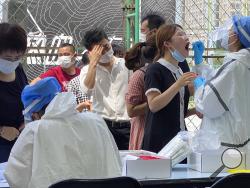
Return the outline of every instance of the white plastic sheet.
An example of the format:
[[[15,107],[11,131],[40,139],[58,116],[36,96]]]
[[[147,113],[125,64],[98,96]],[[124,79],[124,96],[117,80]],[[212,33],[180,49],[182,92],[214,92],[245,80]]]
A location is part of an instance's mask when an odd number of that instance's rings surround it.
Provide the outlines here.
[[[191,148],[189,144],[190,141],[193,134],[186,131],[181,131],[165,146],[163,148],[158,154],[161,156],[168,157],[166,158],[171,158],[172,162],[172,167],[174,166],[186,158],[191,151]]]

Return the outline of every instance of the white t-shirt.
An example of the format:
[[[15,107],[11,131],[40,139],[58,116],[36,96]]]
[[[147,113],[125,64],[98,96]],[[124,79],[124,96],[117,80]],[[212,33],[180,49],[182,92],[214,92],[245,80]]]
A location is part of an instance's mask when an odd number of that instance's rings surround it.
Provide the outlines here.
[[[110,72],[105,68],[97,63],[96,72],[96,77],[95,84],[94,88],[90,90],[84,85],[84,81],[88,71],[89,66],[84,66],[81,71],[80,78],[80,82],[82,89],[84,93],[93,94],[93,111],[98,114],[102,116],[103,118],[115,121],[129,121],[129,116],[128,118],[125,102],[125,96],[127,89],[129,77],[129,70],[125,66],[125,62],[123,58],[118,58],[114,57],[115,61],[112,68],[112,71]]]

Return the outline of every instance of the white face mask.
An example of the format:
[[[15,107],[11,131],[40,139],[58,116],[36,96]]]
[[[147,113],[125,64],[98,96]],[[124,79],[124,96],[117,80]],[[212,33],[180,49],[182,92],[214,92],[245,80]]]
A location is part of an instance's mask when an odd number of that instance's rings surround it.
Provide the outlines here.
[[[111,62],[112,58],[113,58],[113,54],[114,52],[112,48],[111,47],[109,51],[108,51],[103,55],[101,57],[99,61],[99,62],[104,64],[107,63]]]
[[[68,68],[74,64],[74,62],[72,62],[72,57],[70,56],[59,56],[57,62],[58,60],[58,64],[63,68]]]
[[[141,42],[145,42],[146,40],[146,34],[142,33],[140,33],[139,41]]]
[[[16,61],[10,61],[0,58],[0,72],[4,73],[5,74],[9,74],[15,71],[15,70],[19,64],[21,60],[20,59]]]
[[[225,31],[224,36],[221,40],[221,47],[222,47],[226,50],[228,50],[229,43],[228,45],[229,38],[229,34],[230,33],[226,32]]]

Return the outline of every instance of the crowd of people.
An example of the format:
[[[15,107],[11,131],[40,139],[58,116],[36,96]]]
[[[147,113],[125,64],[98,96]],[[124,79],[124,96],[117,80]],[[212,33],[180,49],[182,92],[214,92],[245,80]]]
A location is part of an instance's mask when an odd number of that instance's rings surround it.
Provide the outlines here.
[[[250,93],[250,88],[244,83],[248,80],[250,67],[249,61],[250,51],[250,17],[232,17],[226,26],[221,27],[212,33],[211,39],[216,42],[220,42],[222,47],[228,51],[222,66],[215,70],[207,67],[204,63],[202,57],[204,50],[203,44],[199,41],[193,44],[194,54],[195,72],[190,71],[186,59],[189,55],[189,50],[191,46],[188,36],[180,24],[167,24],[162,16],[151,14],[142,19],[140,41],[125,52],[123,48],[116,45],[111,45],[105,32],[102,28],[92,28],[84,34],[82,46],[87,49],[83,56],[81,63],[77,65],[75,48],[72,44],[64,43],[58,49],[58,65],[50,69],[29,83],[22,67],[21,60],[24,56],[27,48],[27,34],[19,25],[7,23],[0,23],[0,163],[8,161],[5,175],[11,187],[47,187],[54,182],[68,178],[91,178],[121,176],[121,163],[118,150],[138,150],[142,149],[154,152],[158,152],[173,138],[181,131],[186,129],[184,118],[196,114],[203,118],[201,128],[198,132],[196,137],[203,149],[215,148],[209,145],[206,138],[217,139],[219,144],[216,148],[226,146],[243,147],[250,141],[250,128],[248,124],[250,110],[247,98]],[[188,109],[190,95],[195,97],[196,108]]]

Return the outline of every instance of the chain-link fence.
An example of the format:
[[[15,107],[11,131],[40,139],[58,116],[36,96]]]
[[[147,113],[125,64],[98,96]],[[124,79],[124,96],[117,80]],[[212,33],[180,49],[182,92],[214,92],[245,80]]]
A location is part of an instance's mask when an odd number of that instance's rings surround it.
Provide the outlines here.
[[[124,45],[123,39],[125,34],[124,23],[123,1],[121,0],[42,0],[0,0],[0,22],[7,22],[18,23],[24,27],[28,34],[28,49],[27,57],[24,61],[24,67],[30,81],[39,75],[50,67],[56,65],[56,55],[58,46],[62,43],[66,42],[73,43],[77,48],[77,53],[80,55],[83,51],[81,44],[81,39],[86,31],[94,27],[103,27],[111,41],[120,45]],[[222,24],[226,20],[235,14],[244,15],[250,15],[249,4],[250,6],[250,0],[141,0],[141,18],[149,13],[158,13],[165,17],[168,23],[177,23],[181,25],[189,36],[191,42],[199,39],[204,41],[206,48],[205,56],[206,62],[214,66],[218,66],[221,62],[221,59],[224,55],[222,50],[216,49],[216,45],[209,42],[209,33],[214,29]],[[192,51],[188,62],[192,65]]]
[[[56,58],[57,47],[64,42],[70,42],[77,46],[79,55],[83,50],[81,44],[81,39],[86,31],[94,27],[103,27],[112,41],[120,45],[124,45],[123,40],[125,34],[124,25],[123,0],[94,0],[87,0],[0,0],[0,20],[3,22],[13,22],[21,24],[25,28],[28,33],[28,57],[26,60],[27,66],[26,68],[29,79],[32,79],[48,69],[49,66],[56,64]],[[250,0],[225,0],[221,1],[217,0],[141,0],[141,18],[149,13],[155,12],[164,16],[168,23],[177,23],[183,26],[189,36],[191,42],[195,40],[200,39],[204,41],[207,48],[216,47],[208,43],[208,35],[213,29],[217,27],[232,15],[235,14],[249,15],[249,6]],[[209,56],[216,55],[223,55],[219,50],[207,50],[205,55]]]

